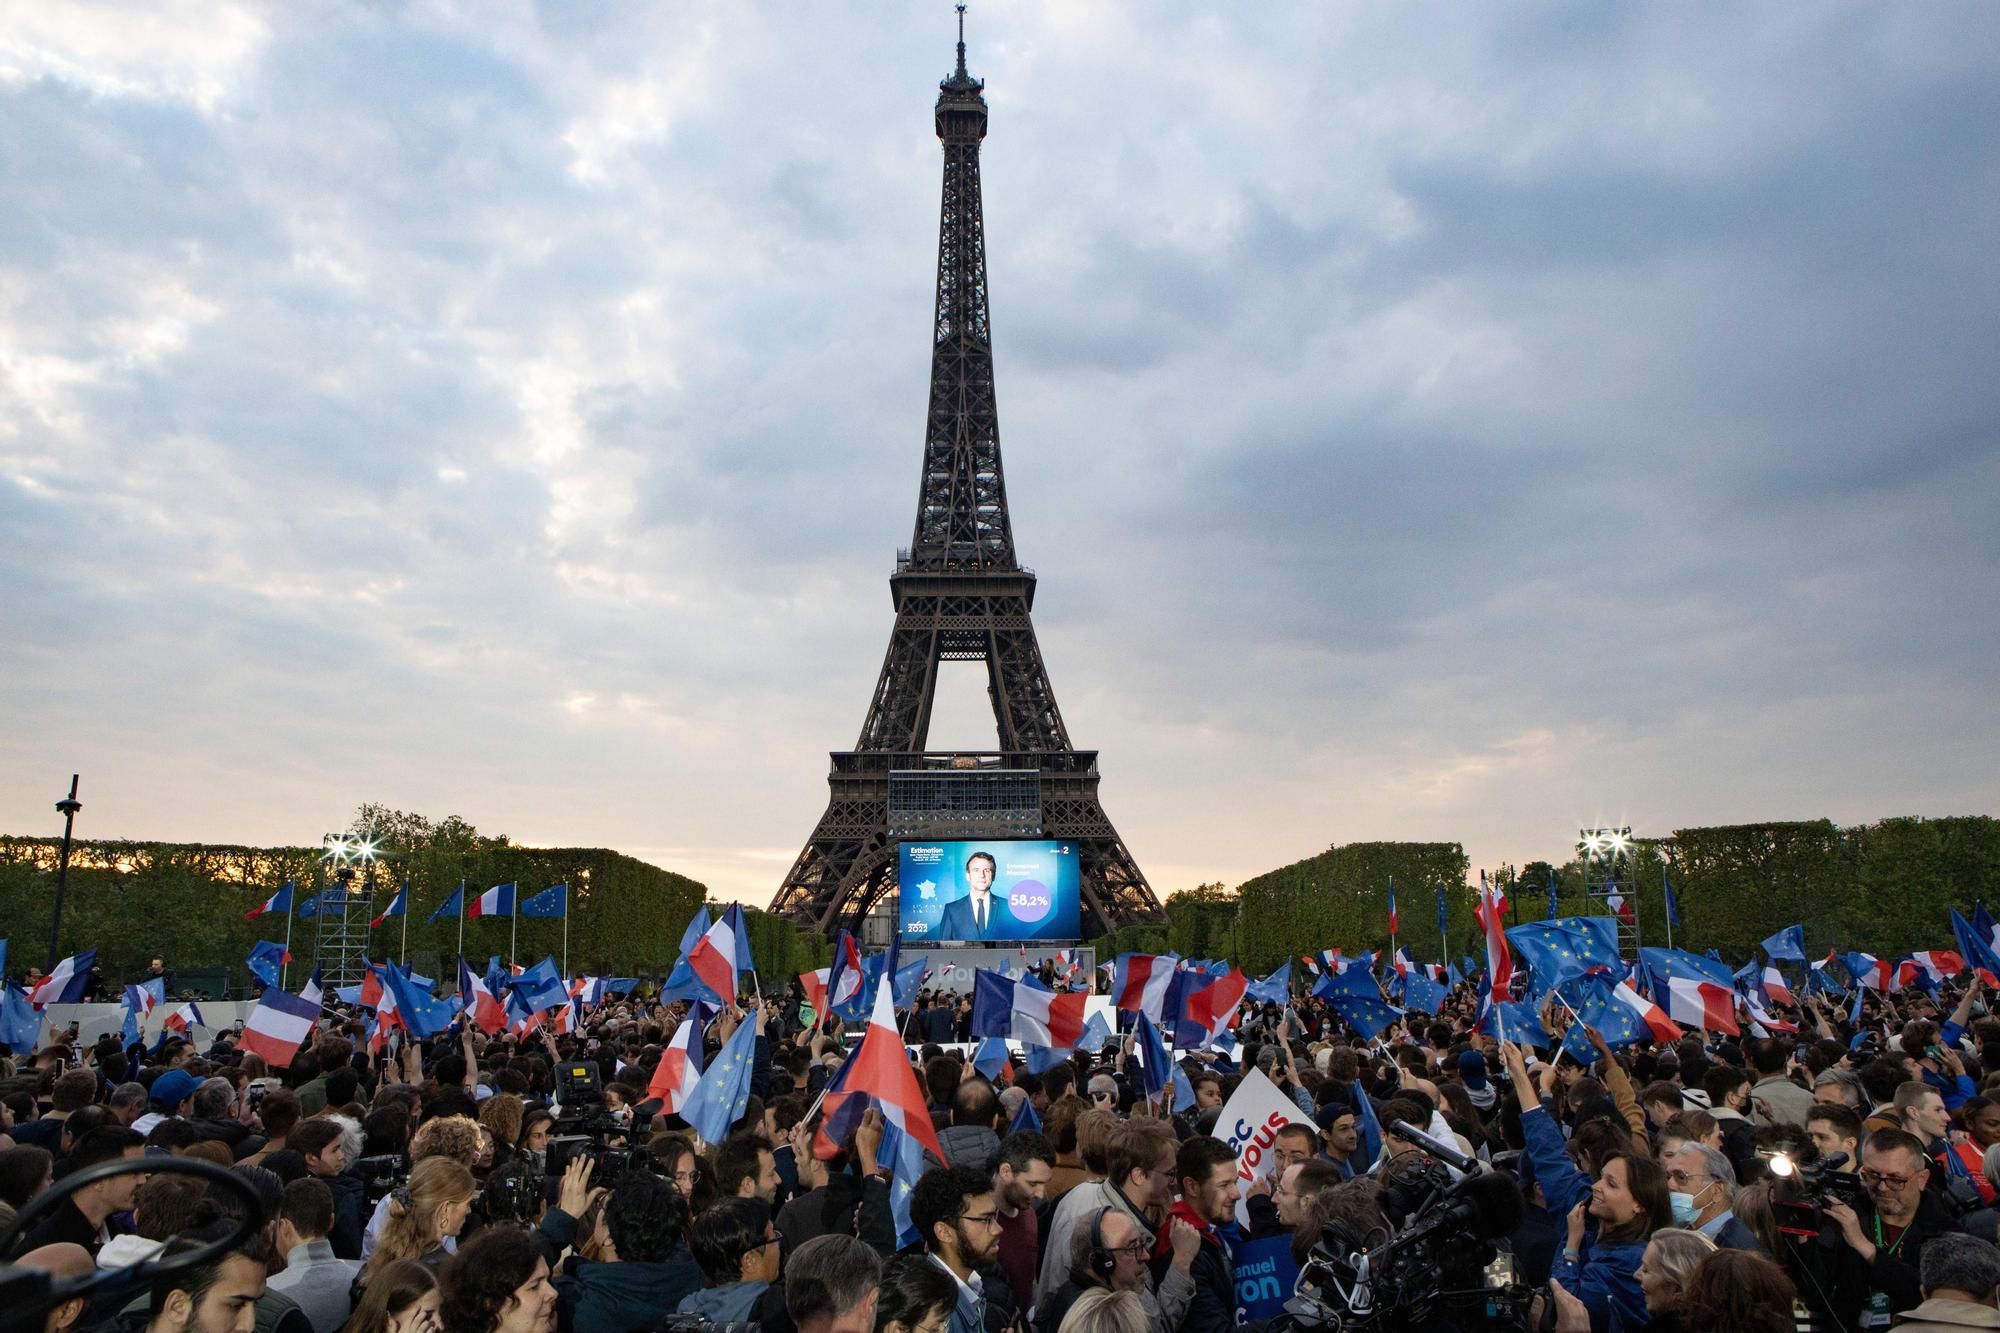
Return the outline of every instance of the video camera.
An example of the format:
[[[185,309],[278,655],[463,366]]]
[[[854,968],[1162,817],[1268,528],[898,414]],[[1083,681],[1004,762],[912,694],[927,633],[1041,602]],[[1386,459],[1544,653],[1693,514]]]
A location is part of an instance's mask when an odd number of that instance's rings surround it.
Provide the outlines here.
[[[406,1162],[401,1154],[390,1153],[358,1157],[350,1169],[362,1182],[367,1206],[371,1209],[407,1179]]]
[[[598,1067],[591,1061],[568,1061],[556,1070],[557,1096],[561,1109],[549,1140],[546,1161],[547,1175],[552,1181],[560,1178],[579,1154],[597,1160],[596,1181],[607,1185],[631,1167],[659,1170],[657,1162],[641,1142],[646,1125],[636,1108],[628,1108],[625,1119],[618,1119],[604,1107]]]
[[[1770,1174],[1778,1184],[1778,1194],[1774,1201],[1776,1209],[1809,1210],[1816,1215],[1831,1202],[1857,1207],[1866,1195],[1858,1173],[1844,1169],[1848,1164],[1847,1154],[1838,1152],[1805,1159],[1795,1159],[1790,1154],[1780,1152],[1771,1154],[1767,1164]]]
[[[1393,1123],[1395,1135],[1424,1149],[1432,1160],[1414,1157],[1391,1173],[1384,1190],[1384,1206],[1394,1231],[1386,1243],[1370,1248],[1339,1221],[1328,1222],[1300,1274],[1295,1295],[1276,1324],[1286,1329],[1429,1331],[1486,1328],[1527,1330],[1535,1290],[1512,1283],[1489,1283],[1485,1269],[1497,1254],[1492,1242],[1509,1237],[1521,1221],[1522,1199],[1513,1176],[1460,1153],[1402,1121]],[[1553,1327],[1554,1304],[1543,1291],[1543,1328]],[[1462,1173],[1455,1180],[1440,1162]]]

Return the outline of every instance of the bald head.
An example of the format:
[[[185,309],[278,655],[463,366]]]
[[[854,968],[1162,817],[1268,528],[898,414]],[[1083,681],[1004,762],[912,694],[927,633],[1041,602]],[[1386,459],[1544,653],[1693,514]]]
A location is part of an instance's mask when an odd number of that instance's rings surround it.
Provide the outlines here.
[[[16,1262],[20,1267],[36,1269],[48,1273],[54,1281],[60,1281],[88,1276],[95,1271],[94,1260],[86,1249],[76,1243],[56,1243],[40,1247],[23,1255]],[[87,1301],[81,1297],[76,1297],[50,1308],[44,1316],[42,1326],[43,1333],[64,1333],[78,1326],[87,1308]]]

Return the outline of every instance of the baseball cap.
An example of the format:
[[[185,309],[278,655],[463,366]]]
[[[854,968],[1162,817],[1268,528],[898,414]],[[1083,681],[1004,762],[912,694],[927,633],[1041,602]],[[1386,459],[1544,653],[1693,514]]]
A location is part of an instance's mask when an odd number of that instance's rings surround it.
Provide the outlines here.
[[[184,1070],[172,1069],[156,1078],[149,1089],[149,1097],[153,1103],[169,1108],[174,1108],[193,1095],[200,1085],[200,1081]]]

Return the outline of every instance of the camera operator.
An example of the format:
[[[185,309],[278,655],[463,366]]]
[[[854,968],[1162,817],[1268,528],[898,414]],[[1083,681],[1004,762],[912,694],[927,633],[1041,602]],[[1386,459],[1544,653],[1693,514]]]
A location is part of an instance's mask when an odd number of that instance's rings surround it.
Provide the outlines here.
[[[1833,1287],[1825,1291],[1811,1279],[1799,1283],[1808,1308],[1827,1314],[1847,1331],[1888,1326],[1895,1314],[1914,1308],[1922,1299],[1919,1262],[1926,1243],[1957,1228],[1941,1200],[1925,1189],[1929,1164],[1921,1141],[1903,1129],[1878,1129],[1863,1145],[1860,1178],[1867,1194],[1857,1207],[1836,1201],[1825,1204],[1820,1245],[1842,1244],[1830,1265]]]
[[[702,1286],[702,1275],[686,1244],[690,1215],[686,1203],[671,1183],[647,1171],[630,1171],[613,1187],[600,1216],[596,1261],[576,1262],[572,1274],[557,1281],[564,1326],[580,1333],[618,1333],[649,1326],[658,1311],[673,1310]]]

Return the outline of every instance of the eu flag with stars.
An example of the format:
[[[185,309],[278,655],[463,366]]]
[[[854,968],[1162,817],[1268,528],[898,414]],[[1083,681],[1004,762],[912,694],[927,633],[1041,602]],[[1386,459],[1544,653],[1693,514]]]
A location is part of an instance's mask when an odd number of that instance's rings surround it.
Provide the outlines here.
[[[16,1056],[25,1056],[34,1050],[38,1042],[45,1014],[30,1003],[25,992],[9,983],[0,982],[0,988],[4,988],[4,998],[0,998],[0,1042],[5,1042]]]
[[[1562,1042],[1562,1050],[1587,1068],[1597,1060],[1598,1056],[1585,1031],[1586,1026],[1598,1028],[1609,1046],[1616,1047],[1653,1039],[1653,1033],[1638,1012],[1615,997],[1616,978],[1607,974],[1594,974],[1574,981],[1563,987],[1563,995],[1578,1015]]]
[[[1350,994],[1340,994],[1329,998],[1328,1003],[1350,1027],[1363,1036],[1378,1037],[1388,1027],[1403,1016],[1404,1011],[1388,1004],[1385,1000]]]
[[[1542,1026],[1534,1009],[1525,1002],[1504,1001],[1489,1005],[1479,1022],[1479,1029],[1501,1040],[1510,1041],[1522,1046],[1547,1049],[1554,1045],[1552,1038]]]
[[[1954,907],[1950,912],[1954,936],[1958,951],[1968,966],[1976,970],[1983,969],[2000,976],[2000,955]]]
[[[737,1026],[714,1060],[703,1073],[698,1085],[681,1112],[682,1117],[707,1144],[719,1144],[727,1137],[731,1125],[743,1115],[747,1105],[754,1062],[756,1037],[754,1021],[746,1017]]]
[[[1148,1098],[1157,1098],[1169,1084],[1171,1061],[1165,1042],[1158,1029],[1143,1012],[1136,1016],[1134,1050],[1140,1061],[1143,1082]]]
[[[535,918],[561,918],[567,914],[567,883],[558,883],[522,901],[518,909],[519,916]]]
[[[1733,990],[1733,978],[1726,964],[1681,950],[1657,947],[1644,947],[1639,950],[1641,965],[1658,981],[1672,979],[1693,980],[1715,984],[1726,990]]]
[[[1668,921],[1673,928],[1678,929],[1683,926],[1677,902],[1677,897],[1663,869],[1662,878],[1664,904]]]
[[[1246,994],[1251,998],[1259,1001],[1284,1005],[1289,998],[1290,962],[1288,961],[1264,979],[1251,982],[1246,989]]]
[[[1521,925],[1505,931],[1516,956],[1528,965],[1532,973],[1533,993],[1539,996],[1573,978],[1600,967],[1618,971],[1623,969],[1618,951],[1616,919],[1611,917],[1573,917]]]
[[[1410,1008],[1423,1010],[1432,1014],[1440,1012],[1447,998],[1447,991],[1444,987],[1417,972],[1412,971],[1404,980],[1404,1002]]]
[[[1794,924],[1768,937],[1759,945],[1772,961],[1786,960],[1804,962],[1806,958],[1803,925]]]

